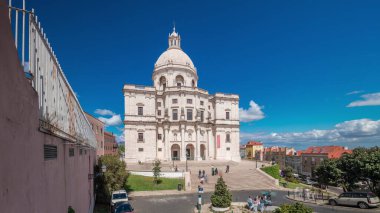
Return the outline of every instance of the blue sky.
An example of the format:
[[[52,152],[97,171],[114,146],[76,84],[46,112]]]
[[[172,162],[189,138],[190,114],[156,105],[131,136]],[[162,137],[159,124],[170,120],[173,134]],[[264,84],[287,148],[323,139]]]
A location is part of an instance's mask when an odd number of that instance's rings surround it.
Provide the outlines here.
[[[62,66],[84,109],[98,117],[104,117],[111,124],[118,124],[118,114],[123,119],[123,103],[122,87],[124,83],[150,85],[153,66],[158,57],[167,47],[167,38],[174,21],[182,39],[182,48],[190,56],[198,70],[199,79],[198,86],[212,92],[236,93],[240,95],[240,104],[247,122],[241,122],[241,143],[250,139],[261,140],[267,145],[293,146],[299,149],[312,145],[330,144],[345,145],[351,147],[380,145],[380,123],[380,1],[208,1],[54,1],[29,0],[26,7],[35,9]],[[121,125],[107,127],[111,131],[120,134]],[[106,109],[110,111],[97,111],[104,115],[94,113],[98,109]]]

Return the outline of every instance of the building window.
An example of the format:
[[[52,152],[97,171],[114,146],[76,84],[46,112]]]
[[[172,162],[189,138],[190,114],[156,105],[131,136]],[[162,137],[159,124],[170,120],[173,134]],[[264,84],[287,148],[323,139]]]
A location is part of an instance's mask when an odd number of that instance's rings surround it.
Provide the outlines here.
[[[158,151],[161,152],[162,150],[162,148],[158,148]]]
[[[143,142],[144,140],[144,133],[138,133],[138,142]]]
[[[187,99],[187,104],[192,104],[192,99]]]
[[[228,132],[226,135],[226,142],[231,142],[230,135]]]
[[[178,109],[173,109],[172,114],[173,121],[174,120],[178,120]]]
[[[192,119],[193,121],[193,113],[192,109],[187,109],[187,120],[191,121]]]
[[[200,101],[200,105],[203,106],[204,105],[204,101]]]
[[[138,115],[142,116],[143,114],[143,107],[138,107]]]
[[[201,122],[205,121],[204,120],[204,111],[201,111]]]
[[[83,149],[79,149],[79,154],[82,155],[83,153]]]
[[[177,87],[181,87],[181,83],[177,83]]]
[[[230,112],[228,110],[226,113],[226,120],[230,120]]]
[[[226,147],[226,150],[229,151],[230,151],[230,147]]]
[[[158,140],[162,140],[162,134],[158,134]]]
[[[157,107],[161,107],[161,102],[157,102]]]
[[[174,141],[178,141],[178,137],[177,133],[174,133],[173,137],[174,135]]]
[[[192,139],[192,133],[188,133],[188,140],[191,141]]]
[[[44,160],[49,160],[56,159],[57,157],[57,146],[53,145],[44,145]]]
[[[74,148],[69,148],[69,156],[72,157],[74,156]]]
[[[158,110],[157,114],[159,115],[157,116],[161,116],[161,110]]]
[[[172,104],[177,104],[178,103],[178,99],[172,99]]]
[[[140,152],[143,152],[145,150],[142,148],[138,148],[139,153]]]

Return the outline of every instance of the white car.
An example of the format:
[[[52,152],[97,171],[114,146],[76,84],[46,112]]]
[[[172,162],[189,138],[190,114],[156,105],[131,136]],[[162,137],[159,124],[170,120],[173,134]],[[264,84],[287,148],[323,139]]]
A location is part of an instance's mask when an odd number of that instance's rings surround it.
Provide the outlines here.
[[[111,206],[112,208],[115,204],[115,203],[123,201],[128,201],[128,195],[126,191],[124,190],[120,190],[112,192],[111,202]]]

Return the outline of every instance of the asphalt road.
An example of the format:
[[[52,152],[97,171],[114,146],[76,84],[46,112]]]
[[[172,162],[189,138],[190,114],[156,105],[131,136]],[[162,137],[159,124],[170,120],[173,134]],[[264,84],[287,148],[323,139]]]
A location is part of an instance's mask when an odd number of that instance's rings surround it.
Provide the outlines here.
[[[163,194],[162,196],[135,197],[131,199],[131,203],[137,213],[192,213],[197,201],[198,195],[196,194],[172,195],[167,195]],[[352,213],[363,212],[365,213],[380,212],[380,208],[362,210],[357,208],[352,207],[330,206],[323,206],[311,204],[305,204],[313,209],[313,212],[324,213],[330,213],[328,212],[337,213]],[[232,191],[233,202],[245,202],[250,194],[254,196],[259,195],[262,191]],[[286,196],[287,192],[281,191],[274,191],[275,195],[271,197],[274,206],[278,206],[284,203],[289,203],[293,201],[287,199]],[[204,203],[210,203],[210,197],[211,193],[206,193],[202,195]]]

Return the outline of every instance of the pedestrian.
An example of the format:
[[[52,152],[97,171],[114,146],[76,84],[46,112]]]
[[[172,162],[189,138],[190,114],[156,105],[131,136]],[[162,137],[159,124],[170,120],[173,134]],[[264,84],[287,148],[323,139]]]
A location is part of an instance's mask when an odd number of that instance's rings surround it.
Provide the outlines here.
[[[265,202],[262,196],[260,198],[260,203],[259,204],[260,208],[260,212],[263,213],[265,210]]]
[[[257,213],[257,209],[258,209],[259,202],[256,196],[253,201],[253,212],[256,213]]]
[[[205,179],[205,183],[208,183],[208,179],[207,174],[205,174],[204,179]]]
[[[215,172],[214,174],[215,170],[213,166],[211,168],[211,173],[213,177],[215,174]]]
[[[198,177],[199,178],[201,178],[201,173],[202,175],[201,170],[199,170]]]
[[[176,164],[175,168],[175,172],[178,172],[178,168]]]
[[[205,170],[203,170],[202,172],[203,178],[205,175]]]
[[[253,201],[250,195],[247,200],[248,209],[251,210],[252,210],[253,206]]]
[[[227,165],[226,168],[226,172],[224,173],[229,173],[229,165]]]
[[[215,175],[218,175],[218,170],[219,169],[215,168]]]

